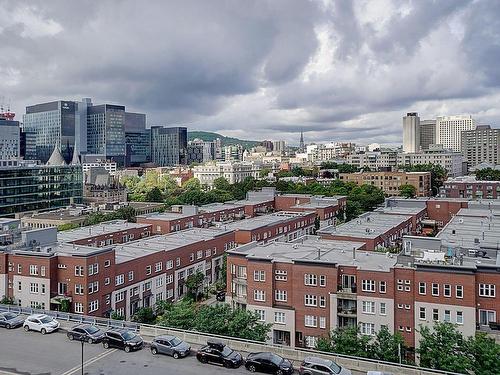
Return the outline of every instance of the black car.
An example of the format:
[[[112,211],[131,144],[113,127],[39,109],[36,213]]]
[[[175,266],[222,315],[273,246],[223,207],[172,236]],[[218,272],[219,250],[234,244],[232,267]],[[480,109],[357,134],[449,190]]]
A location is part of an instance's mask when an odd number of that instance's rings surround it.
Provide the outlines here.
[[[105,332],[93,325],[87,324],[82,324],[72,327],[67,333],[68,338],[71,340],[85,341],[91,344],[101,342],[105,336]]]
[[[294,371],[292,363],[288,360],[283,358],[280,356],[270,352],[261,352],[257,353],[250,353],[247,357],[245,365],[246,369],[252,372],[257,372],[255,371],[266,373],[280,375],[288,375],[293,374]]]
[[[133,332],[126,329],[113,329],[106,332],[103,341],[103,347],[106,349],[111,348],[111,347],[125,350],[125,352],[129,352],[133,350],[140,350],[143,346],[143,340],[141,336]]]
[[[226,297],[226,292],[224,291],[218,291],[216,294],[216,300],[220,302],[224,302]]]
[[[8,329],[14,328],[22,326],[25,320],[21,315],[11,312],[2,312],[4,313],[0,313],[0,326],[4,327]]]
[[[200,362],[205,363],[210,363],[222,365],[228,368],[235,368],[239,367],[243,363],[243,359],[241,354],[233,350],[226,345],[221,342],[217,341],[213,341],[209,340],[206,345],[199,349],[197,353],[197,358]]]

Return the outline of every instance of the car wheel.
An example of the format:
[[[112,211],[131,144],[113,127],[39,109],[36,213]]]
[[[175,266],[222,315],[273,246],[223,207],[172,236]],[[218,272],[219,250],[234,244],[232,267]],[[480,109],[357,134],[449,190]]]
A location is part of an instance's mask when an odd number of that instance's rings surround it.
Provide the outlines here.
[[[232,367],[230,362],[226,361],[223,362],[223,367],[227,368],[231,368]]]
[[[249,364],[248,369],[250,372],[255,372],[256,370],[255,366],[254,365],[250,365]]]
[[[280,369],[276,371],[276,375],[283,375],[283,371]]]
[[[87,341],[89,344],[93,344],[94,342],[92,338],[90,336],[87,340]]]
[[[172,356],[173,356],[174,359],[178,359],[180,357],[179,354],[180,353],[174,352]]]
[[[40,332],[41,332],[42,335],[45,335],[47,333],[45,328],[42,328]]]
[[[125,352],[129,353],[130,351],[130,347],[129,346],[125,346],[124,349]]]
[[[73,341],[74,339],[74,338],[73,334],[69,333],[68,332],[67,336],[70,341]]]
[[[109,343],[108,342],[104,342],[103,345],[104,348],[107,349],[109,348]]]
[[[200,363],[201,362],[206,364],[208,361],[206,357],[200,357],[199,361],[200,359]]]
[[[6,327],[7,329],[11,329],[11,325],[9,324],[7,324]]]
[[[27,333],[30,329],[28,325],[25,325],[24,328],[24,329]]]
[[[154,356],[155,355],[158,353],[157,348],[153,347],[151,348],[151,352]]]

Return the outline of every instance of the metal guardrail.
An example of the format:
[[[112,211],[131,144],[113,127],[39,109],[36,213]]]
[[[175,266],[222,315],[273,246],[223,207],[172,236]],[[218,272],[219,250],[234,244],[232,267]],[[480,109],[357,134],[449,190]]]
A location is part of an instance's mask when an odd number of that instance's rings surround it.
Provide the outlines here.
[[[236,350],[246,352],[271,351],[291,360],[299,361],[308,356],[313,356],[331,359],[345,367],[355,370],[362,371],[375,370],[392,372],[396,374],[425,375],[431,374],[452,375],[464,375],[462,374],[384,361],[368,358],[351,356],[342,354],[317,351],[312,349],[296,348],[277,344],[267,343],[239,338],[217,335],[196,331],[130,322],[63,312],[0,304],[0,312],[9,311],[25,315],[38,314],[46,314],[62,321],[78,323],[87,323],[109,328],[127,328],[143,335],[152,337],[162,334],[172,334],[189,343],[202,345],[206,344],[207,339],[218,339]]]

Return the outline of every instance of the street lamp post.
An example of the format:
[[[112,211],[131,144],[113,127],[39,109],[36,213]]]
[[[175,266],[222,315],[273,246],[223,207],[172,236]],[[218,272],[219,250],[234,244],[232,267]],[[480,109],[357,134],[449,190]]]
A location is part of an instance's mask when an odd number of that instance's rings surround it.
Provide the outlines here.
[[[83,375],[83,345],[85,341],[86,340],[82,337],[84,336],[80,337],[80,342],[82,345],[82,375]]]

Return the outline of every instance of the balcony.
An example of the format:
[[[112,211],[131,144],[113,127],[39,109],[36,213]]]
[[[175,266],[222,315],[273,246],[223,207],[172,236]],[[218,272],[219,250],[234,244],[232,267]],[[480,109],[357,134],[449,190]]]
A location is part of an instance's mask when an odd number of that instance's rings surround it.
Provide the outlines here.
[[[72,302],[72,295],[68,293],[64,294],[53,293],[52,295],[51,293],[50,303],[53,304],[59,305],[64,300],[68,300],[66,301]]]
[[[356,317],[357,313],[357,308],[355,307],[349,307],[339,306],[337,309],[337,313],[339,316],[348,317]]]
[[[356,299],[357,287],[355,286],[345,287],[347,286],[338,285],[337,292],[337,294],[338,298],[351,299],[357,300]]]

